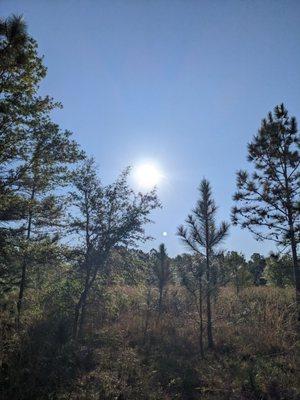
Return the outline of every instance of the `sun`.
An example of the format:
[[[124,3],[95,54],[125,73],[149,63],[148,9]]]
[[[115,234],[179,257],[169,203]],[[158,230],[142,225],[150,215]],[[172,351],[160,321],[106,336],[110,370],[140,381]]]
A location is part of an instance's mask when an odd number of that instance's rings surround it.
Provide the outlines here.
[[[159,168],[158,168],[153,164],[149,163],[145,163],[137,166],[134,169],[134,176],[135,180],[140,187],[146,189],[151,189],[158,185],[163,177],[163,175]]]

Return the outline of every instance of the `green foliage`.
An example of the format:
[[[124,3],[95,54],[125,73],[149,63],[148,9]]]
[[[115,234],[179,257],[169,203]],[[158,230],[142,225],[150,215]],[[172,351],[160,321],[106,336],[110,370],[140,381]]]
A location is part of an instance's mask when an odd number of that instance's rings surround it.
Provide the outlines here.
[[[180,283],[192,294],[196,293],[199,288],[199,284],[203,279],[204,274],[205,270],[205,263],[204,257],[185,255],[181,256],[176,256],[176,263],[177,267],[178,275],[180,279]]]
[[[228,281],[232,283],[235,287],[237,294],[239,294],[240,290],[245,287],[250,285],[252,282],[252,277],[245,259],[244,256],[234,251],[226,253],[224,257],[224,263],[223,265],[227,272]]]
[[[146,194],[134,192],[128,185],[129,168],[125,170],[114,183],[104,187],[97,178],[93,160],[86,160],[74,173],[73,178],[74,190],[71,194],[71,200],[80,213],[72,218],[71,225],[73,232],[79,234],[81,257],[78,262],[79,269],[81,270],[82,290],[75,308],[75,313],[73,333],[74,339],[82,335],[85,322],[87,301],[91,290],[100,274],[104,277],[105,284],[109,281],[111,274],[109,258],[113,250],[122,246],[127,247],[134,246],[137,241],[146,241],[144,225],[150,221],[149,216],[152,210],[160,206],[155,189]]]
[[[300,158],[299,149],[300,141],[295,117],[290,117],[286,108],[282,104],[275,107],[273,114],[269,113],[267,118],[263,119],[260,129],[248,147],[248,158],[256,170],[251,176],[245,171],[240,171],[237,176],[237,192],[234,197],[237,205],[233,210],[233,223],[239,223],[244,228],[248,228],[255,234],[258,239],[271,239],[280,244],[291,244],[291,232],[299,239],[299,215],[300,211],[299,204],[300,187],[299,182],[299,172]]]
[[[0,22],[0,51],[1,55],[0,70],[0,140],[1,145],[0,170],[0,211],[1,235],[0,242],[5,246],[0,256],[3,284],[11,287],[19,278],[18,319],[21,313],[29,265],[35,263],[40,256],[40,247],[47,248],[50,240],[57,241],[62,219],[64,202],[62,196],[58,196],[57,188],[68,183],[68,166],[84,156],[77,143],[71,139],[70,131],[61,131],[58,125],[51,121],[50,113],[60,105],[47,96],[43,98],[37,95],[39,81],[46,76],[46,70],[37,52],[37,46],[34,40],[28,36],[25,25],[21,18],[14,16]],[[10,275],[9,261],[14,250],[14,267]],[[17,280],[16,271],[19,267],[21,275]],[[47,251],[42,255],[47,258]]]
[[[249,271],[250,271],[252,275],[253,283],[257,285],[264,284],[264,281],[263,274],[266,264],[265,258],[258,253],[253,253],[248,263]]]
[[[300,269],[298,251],[300,240],[300,186],[299,182],[300,176],[300,136],[298,132],[296,118],[290,117],[286,107],[282,104],[275,107],[273,114],[270,112],[266,118],[262,120],[260,129],[248,146],[248,159],[254,167],[254,171],[251,176],[247,171],[239,171],[237,175],[237,191],[234,196],[237,205],[232,209],[232,219],[234,224],[240,224],[242,228],[248,228],[258,240],[268,239],[273,241],[284,248],[289,245],[291,251],[295,278],[296,300],[298,312],[297,329],[300,341]]]
[[[201,182],[199,187],[200,197],[192,214],[188,215],[186,222],[188,229],[183,226],[178,227],[178,235],[189,248],[196,253],[201,254],[201,251],[205,250],[205,256],[212,255],[214,248],[219,245],[228,233],[229,225],[223,221],[218,229],[215,222],[217,208],[213,199],[210,184],[205,178]]]
[[[164,244],[161,244],[158,251],[152,249],[152,255],[151,259],[152,265],[150,280],[150,282],[153,277],[153,282],[158,288],[159,294],[158,305],[158,309],[160,315],[163,310],[163,299],[165,290],[167,285],[171,280],[172,275],[170,267],[170,260],[167,254],[166,249]]]
[[[268,284],[280,287],[293,286],[294,284],[294,276],[293,263],[292,258],[288,255],[279,256],[274,254],[267,258],[266,263],[266,267],[264,272],[264,276]]]

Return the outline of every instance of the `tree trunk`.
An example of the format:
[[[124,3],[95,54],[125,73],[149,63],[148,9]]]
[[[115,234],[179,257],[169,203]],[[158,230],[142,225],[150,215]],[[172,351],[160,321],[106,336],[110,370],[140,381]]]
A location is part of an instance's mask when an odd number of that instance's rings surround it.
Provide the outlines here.
[[[297,325],[296,329],[297,329],[298,340],[300,341],[300,272],[298,259],[297,254],[297,244],[295,238],[294,229],[291,229],[291,245],[293,262],[294,274],[295,281],[296,297],[297,317]]]
[[[20,326],[20,322],[21,312],[23,300],[24,292],[25,288],[26,274],[27,264],[25,259],[24,258],[22,265],[22,271],[20,284],[19,291],[18,299],[17,304],[17,323],[18,329]]]
[[[239,269],[236,269],[235,274],[236,274],[235,276],[236,294],[238,298],[239,296],[240,289],[239,285],[238,270]]]
[[[151,290],[149,286],[147,294],[147,303],[146,316],[145,320],[144,333],[143,342],[145,345],[147,336],[149,321],[150,316],[150,312],[151,294]]]
[[[207,302],[207,330],[208,344],[208,348],[212,349],[214,346],[212,328],[212,323],[211,302],[211,284],[210,269],[209,250],[210,249],[206,248],[206,267],[207,287],[207,294],[206,298]]]
[[[86,315],[87,299],[87,295],[85,295],[82,302],[81,309],[80,317],[79,321],[78,336],[80,339],[83,335],[83,332],[85,323]]]
[[[75,308],[74,318],[73,329],[73,339],[77,339],[78,337],[82,335],[85,320],[85,316],[86,302],[90,286],[87,279],[86,280],[84,289],[80,296],[79,300],[76,305]]]
[[[204,357],[203,337],[203,311],[202,292],[202,286],[201,277],[200,277],[198,282],[199,288],[199,314],[200,324],[199,329],[200,327],[199,337],[199,341],[200,351],[201,357]]]
[[[22,307],[25,288],[26,281],[27,263],[27,259],[26,255],[24,255],[22,265],[22,271],[20,284],[19,291],[17,306],[17,323],[18,329],[20,326],[20,320]],[[32,216],[32,211],[30,208],[29,211],[27,229],[26,239],[27,243],[30,239],[31,234]],[[35,195],[35,189],[33,186],[30,198],[31,203],[34,199]]]
[[[299,349],[300,347],[300,273],[298,260],[297,253],[297,242],[295,236],[294,222],[293,215],[293,204],[291,200],[289,183],[287,175],[287,170],[285,166],[284,174],[285,180],[285,184],[287,195],[287,206],[288,220],[291,245],[293,264],[295,284],[296,294],[296,309],[297,315],[296,330]]]
[[[159,288],[159,300],[158,305],[159,315],[160,317],[162,313],[163,297],[163,288],[161,285]]]
[[[96,268],[91,277],[91,269],[90,265],[88,269],[86,275],[84,288],[81,294],[78,302],[75,307],[74,319],[73,328],[73,339],[77,339],[81,334],[82,336],[85,320],[86,304],[89,292],[96,278],[99,268],[99,266]],[[105,261],[101,264],[104,265]]]
[[[73,339],[77,339],[78,327],[78,323],[79,319],[80,311],[81,306],[80,301],[76,304],[75,309],[74,315],[73,330]]]

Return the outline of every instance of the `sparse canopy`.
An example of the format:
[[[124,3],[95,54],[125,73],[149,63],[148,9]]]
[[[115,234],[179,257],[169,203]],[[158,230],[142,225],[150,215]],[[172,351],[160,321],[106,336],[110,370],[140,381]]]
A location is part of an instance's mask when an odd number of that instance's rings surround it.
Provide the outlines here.
[[[199,187],[200,197],[195,208],[192,213],[188,216],[186,221],[187,227],[181,225],[178,229],[178,234],[186,245],[196,253],[201,254],[201,252],[208,250],[209,255],[213,251],[214,247],[221,243],[228,233],[229,225],[223,221],[218,229],[216,226],[215,219],[217,208],[213,199],[209,182],[205,179],[203,179]]]
[[[149,215],[152,210],[160,206],[155,190],[145,194],[135,192],[129,187],[127,179],[130,169],[126,169],[114,183],[104,187],[97,177],[93,160],[87,160],[75,171],[73,181],[75,190],[70,195],[79,212],[72,221],[71,225],[74,231],[80,235],[82,246],[83,261],[80,262],[85,272],[85,280],[81,294],[75,310],[74,337],[82,332],[87,298],[100,270],[103,275],[109,275],[107,268],[107,261],[114,248],[122,246],[130,247],[135,245],[137,241],[146,241],[146,237],[144,225],[150,221]],[[79,332],[78,327],[79,317],[80,321]]]
[[[207,325],[208,345],[209,349],[214,347],[212,331],[211,298],[213,283],[213,278],[211,268],[213,252],[216,246],[219,245],[226,236],[229,228],[229,224],[222,222],[219,228],[216,227],[215,219],[217,208],[213,199],[209,182],[205,179],[203,179],[200,185],[200,197],[192,213],[188,217],[186,221],[187,227],[181,226],[178,229],[178,235],[189,248],[195,253],[201,255],[204,250],[206,263],[206,290],[207,312]]]

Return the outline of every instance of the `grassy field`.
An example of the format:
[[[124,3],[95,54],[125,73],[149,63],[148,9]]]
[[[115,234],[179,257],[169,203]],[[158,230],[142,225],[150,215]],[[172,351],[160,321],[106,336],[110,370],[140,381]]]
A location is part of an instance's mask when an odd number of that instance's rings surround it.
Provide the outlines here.
[[[26,328],[21,335],[16,334],[7,313],[3,314],[2,386],[5,399],[68,399],[72,400],[95,399],[278,399],[300,399],[300,388],[297,382],[295,336],[293,325],[295,320],[293,290],[261,287],[243,289],[238,298],[232,288],[223,288],[214,302],[214,318],[215,350],[206,352],[204,357],[200,357],[197,320],[192,301],[181,287],[168,287],[164,314],[159,318],[155,307],[157,294],[154,289],[147,292],[143,287],[114,286],[90,309],[86,335],[84,341],[75,343],[69,339],[70,323],[67,316],[62,319],[50,314],[47,320],[40,318],[38,313],[28,316]]]

